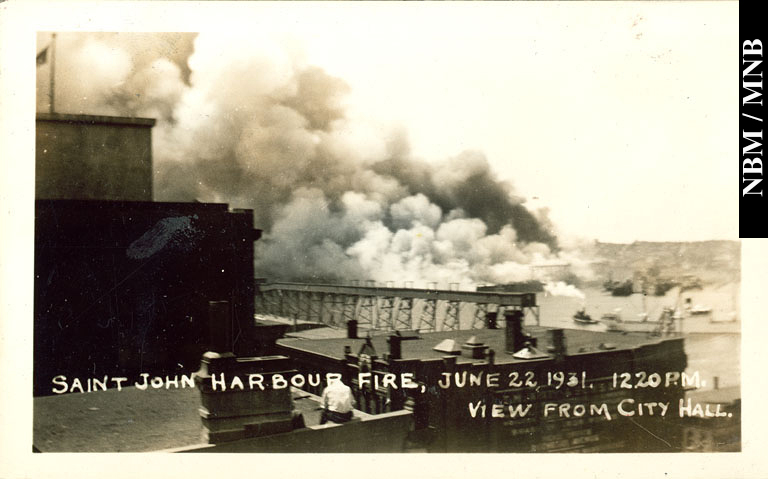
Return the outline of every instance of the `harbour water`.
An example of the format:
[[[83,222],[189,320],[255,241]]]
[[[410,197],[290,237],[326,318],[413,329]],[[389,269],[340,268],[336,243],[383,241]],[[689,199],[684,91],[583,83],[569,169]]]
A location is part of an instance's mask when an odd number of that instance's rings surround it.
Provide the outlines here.
[[[642,313],[647,313],[648,320],[652,322],[657,321],[665,307],[677,307],[684,309],[686,304],[706,306],[712,309],[711,313],[699,315],[685,315],[683,321],[683,331],[700,333],[709,332],[740,332],[739,321],[739,289],[737,284],[726,284],[717,286],[708,286],[698,290],[685,291],[680,293],[678,287],[668,291],[666,295],[660,297],[649,295],[644,298],[642,294],[633,294],[625,297],[615,296],[598,288],[589,288],[582,290],[586,298],[554,296],[543,293],[537,293],[537,302],[540,306],[542,326],[575,327],[571,315],[582,306],[593,318],[598,319],[604,314],[619,311],[624,321],[640,321]],[[597,330],[605,330],[605,326],[601,324],[585,326]]]
[[[600,288],[586,288],[581,291],[585,297],[555,296],[537,292],[537,303],[540,308],[540,322],[542,326],[599,331],[607,331],[607,326],[602,323],[584,325],[573,322],[573,314],[582,307],[595,319],[600,319],[604,313],[618,312],[626,323],[623,327],[629,331],[651,331],[657,327],[657,322],[665,307],[678,307],[684,311],[686,304],[693,306],[701,305],[712,309],[711,313],[698,315],[684,314],[677,327],[685,336],[685,348],[688,359],[688,373],[698,371],[706,383],[705,389],[713,388],[715,376],[720,387],[740,386],[741,372],[741,327],[739,285],[735,283],[705,286],[701,289],[681,292],[676,287],[660,297],[649,295],[644,298],[640,293],[624,297],[611,295]],[[468,311],[461,316],[462,329],[471,327],[472,313]],[[647,322],[643,325],[641,315],[647,313]]]
[[[701,289],[681,292],[677,288],[670,290],[664,297],[648,296],[644,299],[640,293],[621,298],[596,288],[582,290],[586,298],[553,296],[542,293],[537,294],[537,301],[540,306],[541,325],[546,326],[606,331],[606,326],[601,323],[590,325],[578,325],[572,319],[573,313],[583,306],[593,318],[599,319],[603,314],[618,311],[624,321],[641,321],[641,314],[645,311],[651,324],[644,327],[653,329],[664,307],[680,307],[683,311],[688,297],[692,306],[700,305],[712,308],[711,313],[699,315],[684,314],[680,326],[685,336],[685,348],[688,359],[688,373],[698,371],[706,383],[704,389],[714,388],[714,377],[718,378],[719,387],[740,386],[741,329],[738,284],[731,283],[717,286],[707,286]],[[629,331],[636,330],[645,331],[643,325],[628,324],[624,327]]]

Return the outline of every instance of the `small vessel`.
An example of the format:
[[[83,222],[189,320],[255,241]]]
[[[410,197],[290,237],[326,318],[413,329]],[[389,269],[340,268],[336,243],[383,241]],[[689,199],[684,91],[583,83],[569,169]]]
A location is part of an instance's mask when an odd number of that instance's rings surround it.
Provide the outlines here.
[[[580,324],[595,324],[599,322],[594,319],[588,314],[586,313],[584,307],[576,312],[573,316],[574,321]]]
[[[690,309],[689,312],[692,315],[703,315],[708,314],[712,312],[712,308],[707,306],[701,305],[696,305]]]

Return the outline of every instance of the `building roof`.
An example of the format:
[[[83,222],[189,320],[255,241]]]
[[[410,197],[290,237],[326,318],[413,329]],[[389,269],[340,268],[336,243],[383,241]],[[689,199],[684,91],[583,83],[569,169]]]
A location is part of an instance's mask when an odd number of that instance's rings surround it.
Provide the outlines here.
[[[505,332],[503,328],[494,330],[482,329],[421,333],[419,339],[401,341],[402,359],[440,359],[447,354],[432,350],[438,344],[446,339],[454,339],[456,343],[462,345],[474,335],[477,341],[496,351],[496,364],[526,361],[513,358],[510,354],[505,353]],[[598,332],[566,329],[564,333],[568,355],[589,354],[610,350],[631,350],[645,345],[656,344],[670,339],[679,341],[683,336],[668,338],[651,338],[645,333]],[[357,353],[365,342],[365,338],[356,339],[340,338],[314,339],[294,338],[284,338],[277,341],[283,347],[339,359],[344,358],[344,346],[350,346],[353,353]],[[546,352],[551,343],[550,335],[548,331],[555,328],[532,326],[525,326],[524,332],[537,338],[537,349]],[[379,357],[390,350],[387,341],[388,335],[375,335],[371,339]],[[474,361],[468,352],[464,351],[457,359],[457,363],[469,363]]]
[[[201,394],[197,388],[165,388],[140,390],[132,386],[118,389],[85,393],[74,393],[34,398],[33,444],[42,452],[144,452],[201,445],[202,425],[199,412]],[[294,408],[303,415],[305,426],[318,426],[320,418],[320,404],[317,396],[291,387]],[[356,417],[366,418],[371,416],[361,411],[355,410]]]
[[[690,398],[700,403],[713,404],[730,404],[741,398],[741,390],[740,386],[734,386],[717,389],[700,390],[692,390],[687,392],[686,397]]]
[[[37,113],[36,117],[38,121],[49,121],[75,123],[100,124],[108,124],[138,126],[153,127],[157,121],[152,118],[129,117],[109,116],[74,114],[50,113]]]

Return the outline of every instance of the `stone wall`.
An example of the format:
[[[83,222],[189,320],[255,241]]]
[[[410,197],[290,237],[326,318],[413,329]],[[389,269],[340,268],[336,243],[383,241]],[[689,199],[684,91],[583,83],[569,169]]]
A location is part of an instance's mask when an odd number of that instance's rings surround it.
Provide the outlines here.
[[[413,416],[410,411],[402,410],[368,417],[345,424],[329,424],[298,429],[291,432],[225,443],[187,447],[173,450],[168,452],[223,452],[227,453],[280,452],[305,453],[312,452],[343,453],[361,453],[404,452],[407,436],[412,424]]]

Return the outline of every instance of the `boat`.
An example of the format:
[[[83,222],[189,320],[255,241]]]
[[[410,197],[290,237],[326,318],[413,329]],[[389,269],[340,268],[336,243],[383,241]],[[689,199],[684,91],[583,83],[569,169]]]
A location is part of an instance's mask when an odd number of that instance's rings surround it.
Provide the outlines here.
[[[700,305],[696,305],[690,309],[689,312],[692,315],[702,315],[709,314],[712,312],[712,308],[707,306]]]
[[[588,314],[586,313],[584,308],[582,308],[573,315],[573,320],[580,324],[595,324],[599,322],[594,319]]]

